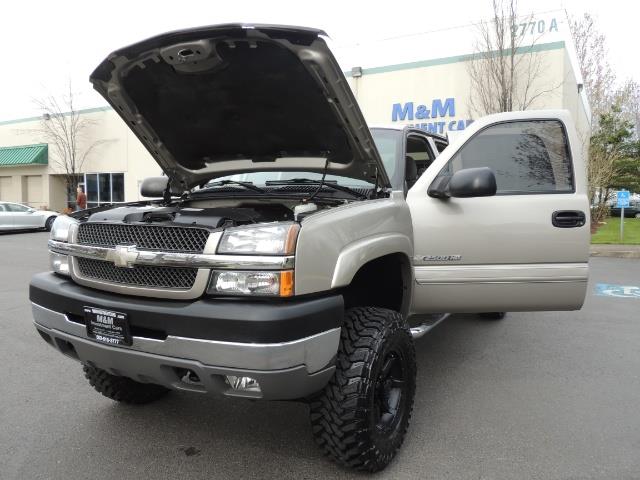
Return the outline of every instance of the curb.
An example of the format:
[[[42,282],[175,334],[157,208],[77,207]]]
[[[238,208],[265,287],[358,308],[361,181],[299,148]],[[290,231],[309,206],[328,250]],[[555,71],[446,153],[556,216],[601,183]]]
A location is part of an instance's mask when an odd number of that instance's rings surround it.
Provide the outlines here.
[[[617,258],[636,259],[640,259],[640,245],[629,245],[602,244],[598,245],[590,245],[590,257],[606,257]]]

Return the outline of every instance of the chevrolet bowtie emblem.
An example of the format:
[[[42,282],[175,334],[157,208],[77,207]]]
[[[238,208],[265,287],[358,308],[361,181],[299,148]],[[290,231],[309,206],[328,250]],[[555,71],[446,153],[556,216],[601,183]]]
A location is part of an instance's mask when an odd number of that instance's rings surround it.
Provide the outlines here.
[[[112,253],[110,260],[112,261],[116,267],[129,268],[133,268],[133,264],[134,264],[138,257],[138,251],[136,245],[117,245]]]

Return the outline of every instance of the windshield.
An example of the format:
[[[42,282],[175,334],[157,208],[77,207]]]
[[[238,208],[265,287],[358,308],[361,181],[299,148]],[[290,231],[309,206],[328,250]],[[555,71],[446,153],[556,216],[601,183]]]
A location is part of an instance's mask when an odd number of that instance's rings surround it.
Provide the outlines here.
[[[398,153],[401,148],[402,135],[400,131],[389,129],[372,129],[371,131],[373,138],[382,160],[392,185],[396,185],[395,177],[400,169],[398,167]],[[322,179],[322,174],[316,172],[294,171],[263,171],[261,172],[250,172],[215,178],[212,182],[227,180],[246,182],[250,182],[258,186],[264,186],[267,182],[276,181],[284,181],[292,179],[304,178],[318,181]],[[349,187],[372,187],[373,184],[362,180],[346,177],[334,175],[326,175],[325,180]]]

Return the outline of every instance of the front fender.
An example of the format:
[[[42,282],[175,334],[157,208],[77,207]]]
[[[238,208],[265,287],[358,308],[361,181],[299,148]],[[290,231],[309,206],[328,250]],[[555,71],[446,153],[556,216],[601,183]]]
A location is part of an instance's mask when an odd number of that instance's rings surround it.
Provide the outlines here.
[[[321,211],[303,219],[297,243],[295,266],[295,295],[312,294],[334,289],[348,285],[355,274],[365,263],[378,257],[394,253],[404,253],[410,260],[413,256],[413,232],[410,211],[401,193],[387,198],[356,202]]]
[[[372,260],[389,254],[402,253],[410,260],[412,255],[412,242],[407,236],[400,234],[386,233],[362,239],[347,245],[339,254],[333,274],[331,285],[332,289],[349,285],[357,272],[362,266]]]

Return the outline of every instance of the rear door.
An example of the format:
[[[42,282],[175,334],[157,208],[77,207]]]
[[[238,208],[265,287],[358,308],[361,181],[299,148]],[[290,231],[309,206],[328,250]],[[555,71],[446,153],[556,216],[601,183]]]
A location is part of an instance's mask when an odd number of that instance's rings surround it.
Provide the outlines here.
[[[407,200],[411,210],[414,233],[414,268],[415,278],[412,313],[560,310],[580,309],[586,293],[590,231],[589,214],[582,149],[567,111],[508,112],[490,116],[475,122],[442,153],[408,193]],[[468,198],[432,198],[426,193],[431,184],[460,170],[488,166],[496,176],[497,192],[494,196]]]

